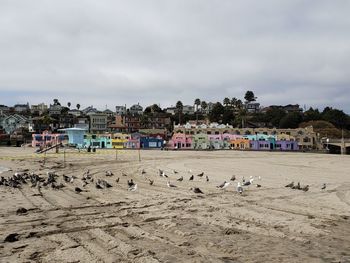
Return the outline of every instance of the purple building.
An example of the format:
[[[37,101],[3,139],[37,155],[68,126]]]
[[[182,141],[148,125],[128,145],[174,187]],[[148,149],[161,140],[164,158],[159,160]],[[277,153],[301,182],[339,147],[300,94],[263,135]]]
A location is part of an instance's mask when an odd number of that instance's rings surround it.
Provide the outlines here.
[[[275,148],[276,150],[287,151],[295,151],[299,150],[299,147],[297,142],[296,141],[286,140],[277,140],[276,143]]]

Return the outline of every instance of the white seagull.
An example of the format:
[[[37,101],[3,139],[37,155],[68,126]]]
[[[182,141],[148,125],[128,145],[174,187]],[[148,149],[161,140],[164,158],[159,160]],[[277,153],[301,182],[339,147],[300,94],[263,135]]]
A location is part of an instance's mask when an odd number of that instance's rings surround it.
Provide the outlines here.
[[[136,191],[137,189],[137,184],[135,184],[131,186],[128,188],[128,191]]]
[[[237,185],[237,193],[238,191],[240,195],[241,194],[243,193],[243,187],[242,187],[240,182],[238,182]]]

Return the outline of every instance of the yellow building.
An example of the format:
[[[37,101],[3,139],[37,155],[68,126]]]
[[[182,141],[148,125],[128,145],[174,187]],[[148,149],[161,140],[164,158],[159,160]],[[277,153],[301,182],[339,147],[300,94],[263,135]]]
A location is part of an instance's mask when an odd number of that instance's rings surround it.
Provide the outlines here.
[[[236,138],[235,140],[231,140],[230,143],[231,149],[242,150],[249,149],[250,147],[250,142],[248,138]]]
[[[117,149],[121,149],[126,148],[126,144],[129,140],[132,137],[128,134],[118,133],[115,134],[114,133],[111,142],[112,140],[112,148]]]

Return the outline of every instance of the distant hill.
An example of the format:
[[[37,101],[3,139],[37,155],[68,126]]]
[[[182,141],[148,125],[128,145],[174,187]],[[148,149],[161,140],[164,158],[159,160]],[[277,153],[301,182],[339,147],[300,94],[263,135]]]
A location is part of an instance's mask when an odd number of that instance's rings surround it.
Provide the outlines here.
[[[319,120],[315,121],[312,121],[304,122],[299,125],[299,127],[304,128],[308,126],[313,126],[315,132],[320,134],[320,138],[324,137],[333,138],[341,138],[342,136],[342,130],[337,128],[331,123],[327,121]],[[348,130],[344,130],[344,137],[346,138],[350,138],[350,131]]]

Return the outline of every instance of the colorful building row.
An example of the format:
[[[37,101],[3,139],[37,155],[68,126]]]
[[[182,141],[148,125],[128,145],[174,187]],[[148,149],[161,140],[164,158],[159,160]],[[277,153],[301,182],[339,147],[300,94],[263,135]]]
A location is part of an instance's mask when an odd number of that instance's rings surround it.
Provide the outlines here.
[[[298,142],[296,142],[293,138],[289,137],[288,139],[282,136],[260,134],[252,135],[243,135],[223,134],[209,135],[202,133],[200,134],[188,135],[181,133],[175,133],[169,141],[167,145],[168,149],[195,149],[199,150],[212,149],[219,149],[260,150],[273,150],[292,151],[299,150]]]

